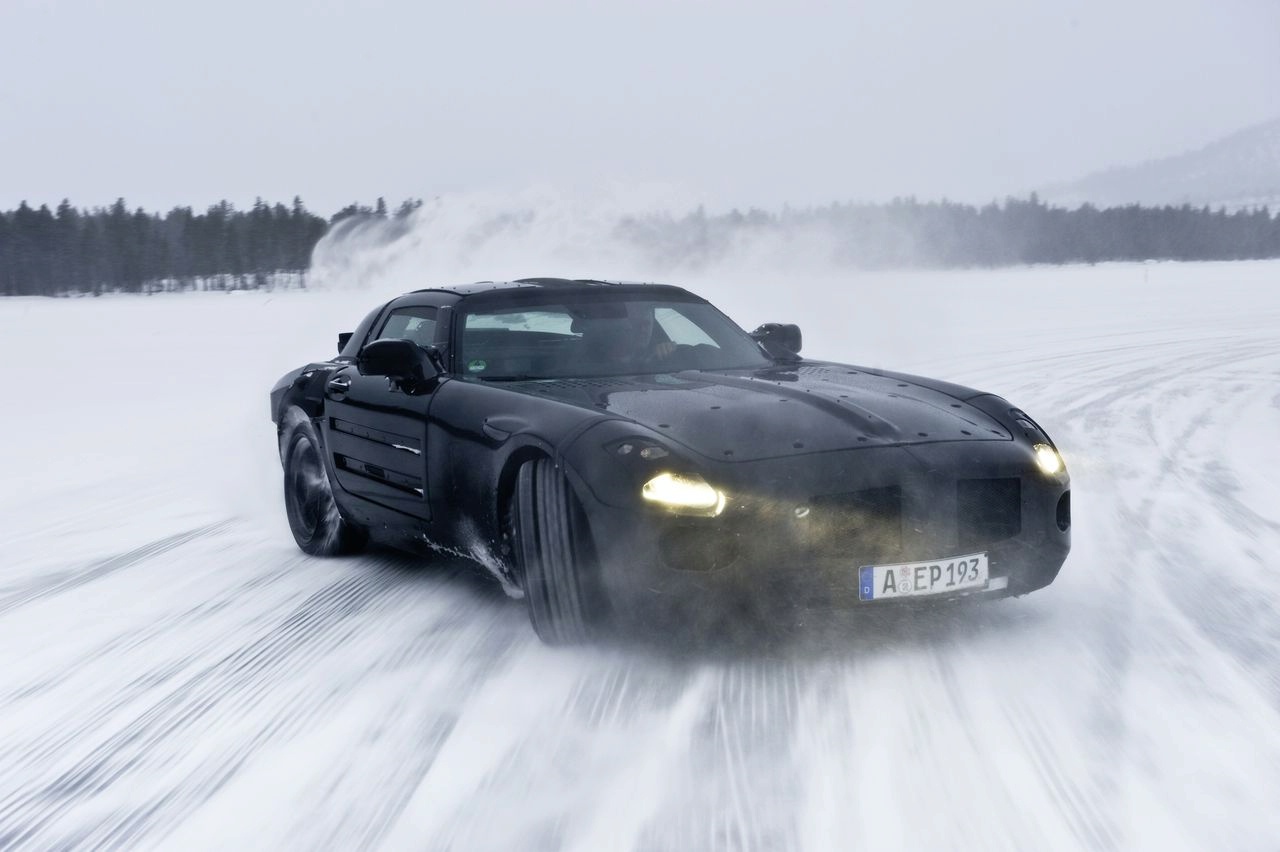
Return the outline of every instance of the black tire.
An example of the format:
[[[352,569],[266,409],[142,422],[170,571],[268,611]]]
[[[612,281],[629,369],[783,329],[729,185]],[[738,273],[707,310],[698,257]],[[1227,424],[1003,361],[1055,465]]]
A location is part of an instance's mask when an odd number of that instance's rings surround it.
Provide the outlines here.
[[[298,547],[309,555],[332,556],[352,554],[361,551],[367,542],[367,532],[343,519],[338,510],[321,454],[320,444],[309,420],[302,419],[289,428],[282,443],[282,456],[284,471],[284,492],[288,521]]]
[[[518,472],[511,514],[514,530],[514,554],[531,623],[540,638],[549,645],[581,644],[592,637],[601,619],[600,597],[595,591],[595,570],[592,545],[586,519],[566,479],[547,457],[526,462]]]

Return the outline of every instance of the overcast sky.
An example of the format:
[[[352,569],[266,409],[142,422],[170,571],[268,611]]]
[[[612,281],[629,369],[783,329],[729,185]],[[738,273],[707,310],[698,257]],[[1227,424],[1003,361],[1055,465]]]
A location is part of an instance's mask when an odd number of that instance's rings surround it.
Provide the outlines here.
[[[147,208],[301,197],[317,212],[329,213],[346,203],[538,184],[582,188],[602,179],[675,184],[712,207],[798,205],[907,195],[983,200],[1107,167],[1180,152],[1280,114],[1280,2],[1273,0],[891,0],[831,3],[762,0],[450,2],[427,0],[224,0],[198,4],[162,0],[0,0],[0,207],[69,199],[80,206],[104,205],[119,196]]]

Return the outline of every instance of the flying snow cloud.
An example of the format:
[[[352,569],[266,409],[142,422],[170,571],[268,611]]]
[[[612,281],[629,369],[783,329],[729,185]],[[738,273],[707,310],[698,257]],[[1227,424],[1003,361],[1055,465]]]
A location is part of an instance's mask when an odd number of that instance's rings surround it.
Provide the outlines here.
[[[356,216],[338,222],[317,245],[312,258],[312,284],[321,289],[362,289],[389,294],[445,283],[538,276],[578,277],[679,282],[688,277],[769,273],[790,276],[802,272],[849,273],[848,257],[852,241],[866,238],[836,231],[828,218],[768,214],[758,211],[707,214],[691,194],[671,186],[610,186],[575,194],[541,186],[518,192],[468,192],[438,197],[406,215],[394,217]],[[900,251],[911,251],[909,235],[888,235],[900,243]]]
[[[439,197],[400,217],[358,216],[339,221],[314,249],[310,287],[367,299],[367,306],[412,290],[466,282],[539,276],[661,282],[685,287],[710,300],[746,329],[771,321],[801,323],[808,352],[877,364],[889,352],[903,364],[913,350],[900,332],[904,318],[915,325],[945,327],[947,304],[919,297],[917,283],[910,273],[865,269],[849,261],[869,246],[898,242],[895,251],[914,253],[911,235],[886,230],[876,234],[841,232],[827,218],[786,213],[771,215],[757,211],[705,214],[691,194],[666,186],[617,186],[576,193],[541,187],[518,192],[471,192]]]
[[[332,289],[359,288],[400,292],[440,283],[546,275],[584,277],[643,277],[642,254],[617,236],[616,227],[627,215],[658,215],[687,201],[674,192],[655,191],[629,197],[623,207],[621,191],[572,196],[543,186],[514,193],[475,191],[434,198],[403,218],[354,217],[338,223],[317,245],[312,258],[313,280],[317,287]]]

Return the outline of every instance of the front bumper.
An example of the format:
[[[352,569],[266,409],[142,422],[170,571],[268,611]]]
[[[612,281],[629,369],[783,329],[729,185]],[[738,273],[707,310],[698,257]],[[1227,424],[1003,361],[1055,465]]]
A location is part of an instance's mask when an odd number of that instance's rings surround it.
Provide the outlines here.
[[[966,596],[993,597],[1023,594],[1047,586],[1056,577],[1070,549],[1069,478],[1044,476],[1024,448],[1011,441],[878,448],[721,466],[706,477],[726,491],[730,500],[723,514],[714,518],[679,517],[641,506],[624,508],[586,500],[602,583],[609,599],[621,609],[648,601],[672,610],[700,609],[715,601],[734,601],[762,611],[777,606],[887,608]],[[940,559],[980,552],[989,554],[989,587],[960,593],[864,602],[858,599],[858,573],[860,566]]]

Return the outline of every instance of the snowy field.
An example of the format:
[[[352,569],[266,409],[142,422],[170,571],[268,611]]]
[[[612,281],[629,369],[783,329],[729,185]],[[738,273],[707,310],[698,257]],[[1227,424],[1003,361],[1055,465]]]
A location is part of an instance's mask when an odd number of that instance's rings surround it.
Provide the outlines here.
[[[758,273],[666,277],[706,294],[748,329],[767,319],[801,323],[809,355],[927,374],[1000,393],[1032,413],[1060,443],[1073,476],[1074,549],[1055,585],[1031,596],[920,620],[874,624],[816,615],[785,642],[743,652],[626,648],[551,650],[537,643],[521,604],[457,563],[425,564],[389,553],[325,562],[298,553],[285,525],[266,391],[285,370],[331,352],[335,338],[384,295],[381,291],[0,301],[0,348],[7,364],[0,508],[0,848],[529,849],[1275,849],[1280,839],[1280,263],[769,276]]]

